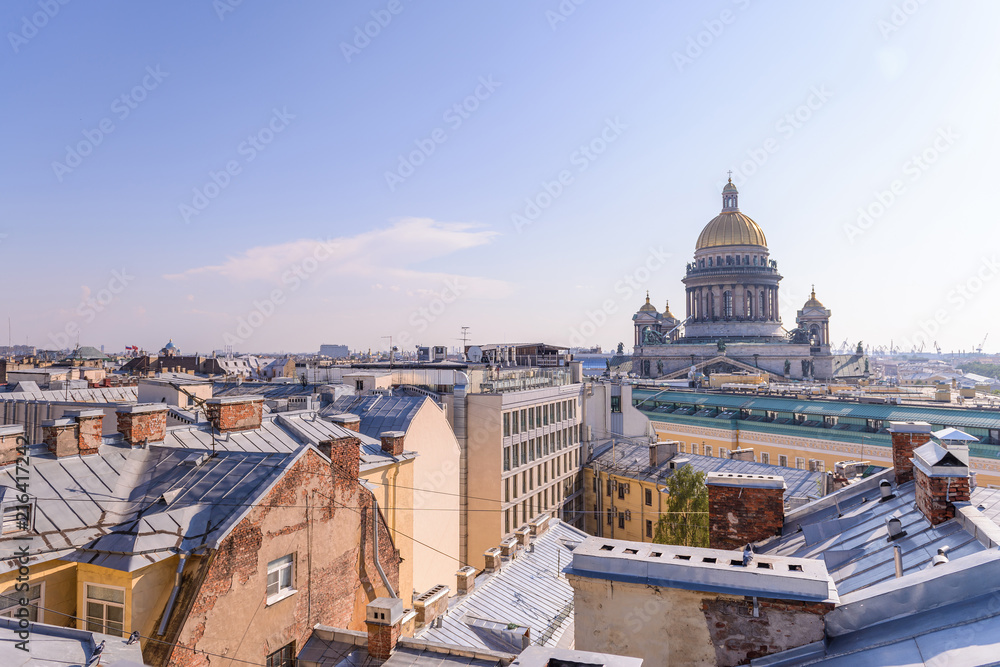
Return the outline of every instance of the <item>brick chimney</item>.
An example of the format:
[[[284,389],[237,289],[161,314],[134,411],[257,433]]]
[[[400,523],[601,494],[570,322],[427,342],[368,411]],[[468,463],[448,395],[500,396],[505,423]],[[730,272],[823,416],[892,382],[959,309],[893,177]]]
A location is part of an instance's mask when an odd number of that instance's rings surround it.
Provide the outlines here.
[[[206,401],[206,415],[212,426],[221,433],[225,433],[259,429],[262,421],[263,405],[263,396],[224,396],[211,398]]]
[[[969,454],[967,445],[953,444],[945,447],[933,440],[916,449],[913,454],[913,465],[916,482],[915,494],[917,507],[933,526],[955,517],[955,502],[968,502],[970,498]]]
[[[360,469],[360,454],[361,442],[359,438],[349,436],[332,440],[324,441],[319,444],[319,450],[331,458],[331,466],[335,480],[341,480],[351,485],[355,484],[359,477]]]
[[[501,549],[498,547],[494,547],[489,549],[485,550],[484,554],[485,562],[485,571],[488,573],[498,572],[501,568],[502,560]]]
[[[447,611],[450,592],[450,588],[442,584],[438,584],[414,599],[413,604],[413,608],[416,614],[416,624],[420,626],[430,625],[433,620]]]
[[[932,426],[925,422],[890,422],[889,432],[891,432],[893,460],[893,466],[895,470],[895,478],[897,485],[913,480],[913,458],[914,450],[930,441],[931,437]]]
[[[102,443],[104,411],[100,409],[76,409],[66,411],[63,416],[74,419],[78,426],[77,432],[79,455],[85,455],[97,453],[99,447]]]
[[[530,540],[531,530],[529,526],[526,524],[515,531],[515,536],[519,544],[523,547],[527,547]]]
[[[546,514],[540,514],[530,521],[528,525],[532,536],[538,536],[544,533],[548,529],[550,516]]]
[[[140,445],[145,441],[160,442],[164,439],[166,431],[166,416],[168,408],[165,404],[137,404],[119,407],[116,411],[117,417],[117,429],[132,446]]]
[[[28,444],[24,436],[24,426],[19,424],[8,425],[0,426],[0,466],[15,463],[18,455],[17,448],[20,442],[26,448]]]
[[[43,443],[48,447],[49,451],[53,453],[59,458],[79,454],[79,445],[78,426],[75,420],[67,417],[63,418],[44,420],[42,426]]]
[[[327,417],[328,420],[343,427],[356,432],[359,432],[360,426],[360,417],[357,415],[349,413],[344,413]]]
[[[718,549],[734,549],[781,533],[784,515],[783,498],[785,484],[782,476],[758,475],[714,472],[707,475],[706,480],[709,496],[710,547]]]
[[[380,433],[381,445],[382,451],[392,456],[399,457],[403,452],[404,448],[405,432],[401,431],[387,431]]]
[[[367,648],[369,656],[378,660],[388,660],[394,651],[399,638],[403,613],[403,602],[397,598],[378,598],[368,604],[366,608],[366,624],[368,635],[368,644]]]
[[[476,569],[470,566],[464,566],[456,572],[457,586],[457,594],[464,595],[471,593],[475,587]]]

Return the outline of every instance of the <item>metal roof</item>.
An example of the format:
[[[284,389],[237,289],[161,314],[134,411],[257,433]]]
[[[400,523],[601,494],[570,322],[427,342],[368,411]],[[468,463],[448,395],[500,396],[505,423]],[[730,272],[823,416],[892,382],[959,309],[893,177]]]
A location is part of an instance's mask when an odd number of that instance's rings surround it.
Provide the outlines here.
[[[213,396],[229,396],[252,395],[262,396],[267,399],[283,398],[291,396],[310,395],[316,391],[316,387],[311,385],[303,386],[300,382],[288,383],[252,382],[237,383],[233,382],[214,382],[213,387]]]
[[[410,423],[424,404],[431,399],[424,396],[343,396],[322,410],[321,414],[328,415],[350,413],[358,415],[361,419],[359,429],[364,433],[372,437],[378,437],[380,433],[387,431],[407,431]]]
[[[140,644],[127,645],[122,637],[41,623],[31,623],[28,651],[19,650],[15,645],[23,639],[19,636],[18,619],[0,617],[0,663],[5,667],[36,667],[42,665],[87,665],[96,646],[104,641],[105,645],[100,664],[110,666],[126,661],[135,665],[144,664]]]
[[[395,458],[381,450],[381,441],[324,420],[313,410],[265,414],[259,429],[240,431],[213,435],[210,425],[206,422],[168,427],[163,445],[194,449],[212,449],[230,451],[292,453],[307,444],[317,445],[323,441],[345,437],[357,437],[361,442],[361,455],[360,466],[362,471],[381,467],[399,460],[406,460],[416,456],[411,452],[405,452],[401,457]]]
[[[556,519],[549,519],[549,529],[532,539],[533,551],[522,549],[513,561],[504,561],[499,572],[480,576],[472,593],[454,600],[446,613],[440,617],[441,627],[426,627],[416,633],[421,640],[509,652],[511,647],[502,643],[488,627],[489,623],[531,627],[531,644],[554,647],[572,624],[574,597],[573,589],[562,573],[562,568],[572,561],[572,549],[588,537],[586,533]]]
[[[120,387],[105,387],[74,389],[42,390],[32,391],[12,391],[0,392],[0,401],[35,401],[109,403],[137,402],[137,386],[122,386]]]
[[[378,665],[385,667],[407,667],[416,666],[437,667],[458,666],[481,667],[497,667],[510,662],[515,656],[508,654],[492,654],[469,647],[452,647],[433,644],[412,638],[400,637],[395,650],[387,661],[376,660],[368,655],[366,633],[333,628],[317,625],[297,657],[301,663],[317,664],[321,667],[366,667]]]
[[[904,575],[925,569],[941,547],[949,547],[948,558],[952,560],[985,550],[985,546],[956,519],[933,526],[915,506],[915,482],[911,481],[894,488],[895,498],[880,503],[878,485],[882,479],[894,480],[894,472],[889,469],[857,484],[846,487],[786,516],[783,535],[759,547],[760,553],[824,559],[839,594],[843,595],[895,577],[893,546],[902,546]],[[1000,492],[978,488],[971,493],[971,506],[983,505],[983,515],[995,517],[1000,510]],[[887,520],[894,517],[900,518],[906,535],[891,542],[887,540]]]
[[[595,461],[601,464],[602,471],[639,480],[665,482],[675,471],[671,464],[678,465],[682,460],[699,472],[712,472],[761,475],[781,475],[786,483],[784,498],[820,498],[819,485],[824,473],[800,469],[733,459],[682,453],[677,453],[656,467],[649,466],[649,446],[628,442],[616,442],[614,446],[614,462],[612,462],[612,447],[610,443],[597,448],[588,465]]]
[[[132,448],[122,443],[100,445],[97,455],[56,457],[43,445],[31,446],[30,493],[35,502],[30,552],[41,561],[57,558],[90,563],[117,570],[132,571],[185,551],[217,543],[297,457],[296,453],[220,451],[212,458],[207,452],[152,445],[147,448]],[[16,488],[14,465],[0,471],[0,484],[10,489]],[[0,562],[0,572],[18,567],[13,560]],[[15,534],[0,541],[14,544]]]
[[[862,404],[820,399],[803,400],[788,398],[766,397],[750,397],[742,395],[716,394],[706,394],[678,391],[658,391],[635,388],[632,399],[642,400],[654,397],[656,402],[672,402],[703,406],[758,410],[882,420],[887,421],[923,421],[942,426],[1000,429],[1000,412],[986,410],[905,405]],[[639,406],[645,412],[650,412],[649,407]]]

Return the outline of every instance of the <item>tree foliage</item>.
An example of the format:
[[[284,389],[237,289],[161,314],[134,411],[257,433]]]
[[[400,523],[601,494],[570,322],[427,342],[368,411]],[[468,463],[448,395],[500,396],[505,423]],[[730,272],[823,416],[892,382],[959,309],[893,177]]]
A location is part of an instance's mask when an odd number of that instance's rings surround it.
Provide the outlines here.
[[[654,538],[655,543],[700,547],[709,547],[709,501],[704,472],[697,472],[688,464],[676,471],[666,482],[668,493],[665,512],[658,521]]]

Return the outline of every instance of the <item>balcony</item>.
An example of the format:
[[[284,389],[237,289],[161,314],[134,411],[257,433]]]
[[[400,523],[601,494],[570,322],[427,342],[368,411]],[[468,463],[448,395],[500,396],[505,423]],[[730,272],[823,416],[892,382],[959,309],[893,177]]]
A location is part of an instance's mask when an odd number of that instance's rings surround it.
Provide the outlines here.
[[[731,275],[752,276],[781,277],[776,266],[776,262],[772,262],[770,266],[765,267],[757,266],[736,265],[705,267],[700,268],[694,263],[688,263],[686,266],[686,276],[710,276]]]

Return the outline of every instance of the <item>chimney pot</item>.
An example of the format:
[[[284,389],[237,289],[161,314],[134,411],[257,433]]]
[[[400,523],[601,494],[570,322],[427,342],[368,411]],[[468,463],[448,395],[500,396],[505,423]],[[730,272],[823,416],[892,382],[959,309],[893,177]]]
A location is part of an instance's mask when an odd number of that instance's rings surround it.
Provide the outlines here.
[[[15,462],[18,455],[17,448],[20,444],[26,448],[28,443],[24,436],[24,426],[19,424],[8,425],[0,426],[0,467]]]
[[[360,426],[360,417],[350,413],[346,413],[344,414],[334,415],[327,417],[328,420],[343,427],[356,432],[359,432]]]
[[[470,593],[474,590],[475,586],[476,569],[470,566],[466,566],[459,569],[456,574],[457,580],[457,593],[460,595],[465,595]]]
[[[380,434],[381,444],[382,451],[392,456],[397,457],[403,455],[404,447],[405,432],[401,431],[387,431]]]
[[[368,604],[366,608],[366,625],[368,633],[368,653],[372,657],[379,660],[387,660],[392,654],[399,639],[403,612],[403,602],[397,598],[378,598]]]

